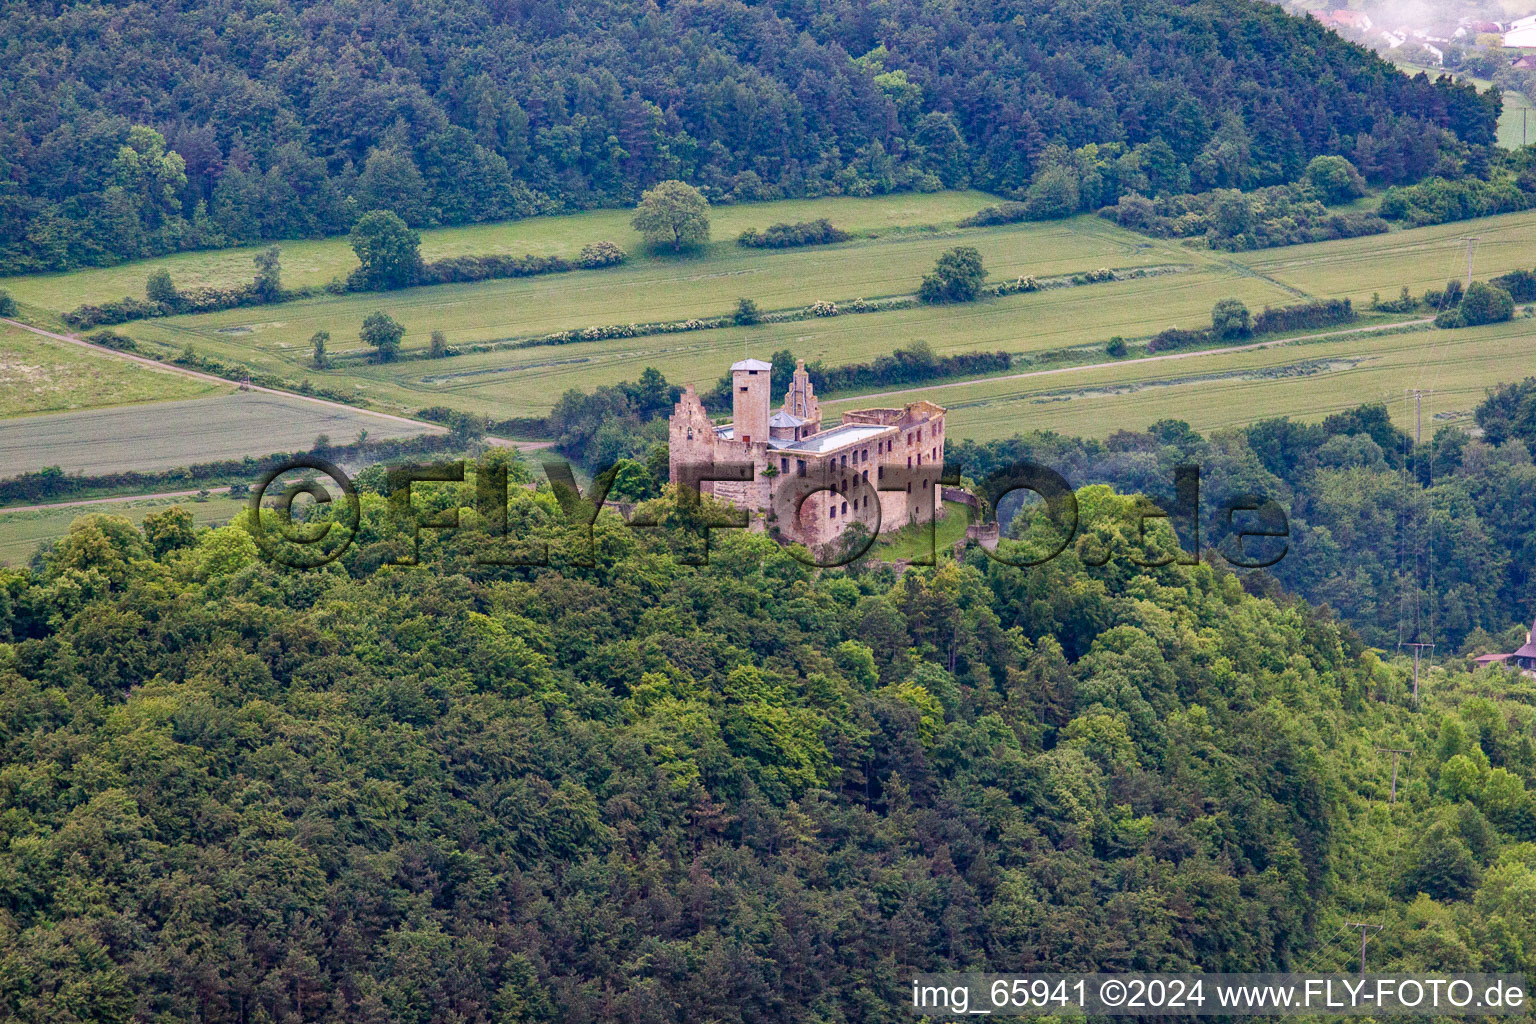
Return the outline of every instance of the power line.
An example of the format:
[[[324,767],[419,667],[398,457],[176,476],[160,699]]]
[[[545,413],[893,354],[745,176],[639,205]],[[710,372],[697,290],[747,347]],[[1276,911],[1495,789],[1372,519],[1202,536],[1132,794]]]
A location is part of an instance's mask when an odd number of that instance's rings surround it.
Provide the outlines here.
[[[1373,930],[1380,932],[1385,926],[1359,922],[1346,922],[1346,927],[1353,928],[1357,927],[1361,929],[1360,975],[1363,979],[1365,972],[1367,935]]]
[[[1393,770],[1391,786],[1391,803],[1395,804],[1395,797],[1397,785],[1398,773],[1399,757],[1410,755],[1412,751],[1390,748],[1375,747],[1374,749],[1380,752],[1393,754]]]

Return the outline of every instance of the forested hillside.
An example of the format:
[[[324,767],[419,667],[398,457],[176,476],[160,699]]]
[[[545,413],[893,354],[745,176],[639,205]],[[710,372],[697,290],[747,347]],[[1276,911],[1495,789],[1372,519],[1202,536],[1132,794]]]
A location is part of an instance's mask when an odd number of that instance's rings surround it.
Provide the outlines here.
[[[1203,509],[1201,545],[1220,547],[1231,529],[1219,511],[1228,496],[1247,493],[1274,498],[1286,512],[1290,534],[1288,554],[1264,572],[1291,592],[1334,610],[1370,644],[1392,651],[1403,641],[1435,642],[1441,652],[1504,653],[1519,647],[1536,612],[1532,512],[1527,495],[1536,483],[1536,379],[1495,390],[1475,412],[1485,436],[1475,438],[1459,425],[1444,425],[1419,445],[1393,426],[1385,406],[1369,405],[1328,417],[1318,425],[1277,418],[1203,437],[1180,421],[1163,421],[1144,431],[1120,431],[1102,442],[1038,433],[986,444],[960,442],[949,453],[977,481],[1016,460],[1027,459],[1052,467],[1076,484],[1102,483],[1171,500],[1175,466],[1200,466]]]
[[[707,567],[679,565],[669,532],[598,523],[596,567],[576,566],[555,497],[514,488],[510,519],[521,533],[551,540],[550,568],[500,569],[475,564],[486,542],[469,510],[459,533],[425,535],[421,568],[379,568],[407,550],[375,493],[363,493],[365,531],[344,561],[313,572],[272,568],[239,525],[196,535],[176,510],[151,517],[142,532],[112,517],[84,517],[33,571],[0,573],[0,1017],[27,1022],[147,1020],[225,1022],[884,1021],[896,1019],[910,972],[963,967],[1246,970],[1338,966],[1354,955],[1335,938],[1342,906],[1382,917],[1381,958],[1402,967],[1530,969],[1533,812],[1530,695],[1462,701],[1444,676],[1423,712],[1405,710],[1402,681],[1336,622],[1303,604],[1255,598],[1210,565],[1141,569],[1130,560],[1129,502],[1100,487],[1080,492],[1087,542],[1117,549],[1106,567],[1087,567],[1075,551],[1028,571],[983,558],[932,570],[818,573],[764,537],[720,532]],[[1384,773],[1360,756],[1372,743],[1412,749],[1395,814],[1386,814]],[[473,503],[473,488],[417,488],[423,509]]]
[[[11,3],[0,18],[0,272],[65,269],[190,248],[345,231],[363,211],[389,207],[414,224],[455,224],[633,201],[646,184],[683,177],[720,200],[974,186],[1017,196],[1034,183],[1043,207],[1111,204],[1130,190],[1149,195],[1290,181],[1320,152],[1346,153],[1374,181],[1397,182],[1476,167],[1495,130],[1497,95],[1404,76],[1369,52],[1258,0],[929,5],[910,0],[757,3],[711,0],[660,5],[612,0],[396,0],[387,3],[130,0],[120,3]]]

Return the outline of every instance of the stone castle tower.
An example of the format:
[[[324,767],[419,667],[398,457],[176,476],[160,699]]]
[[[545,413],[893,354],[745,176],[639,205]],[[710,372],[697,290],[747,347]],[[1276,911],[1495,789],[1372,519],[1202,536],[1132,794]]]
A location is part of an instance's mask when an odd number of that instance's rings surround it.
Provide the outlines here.
[[[936,511],[935,492],[943,459],[945,409],[924,400],[896,409],[867,409],[844,413],[841,423],[823,430],[819,403],[803,361],[798,362],[780,409],[771,414],[772,364],[749,357],[731,366],[733,423],[719,426],[712,421],[694,387],[687,386],[675,406],[669,425],[670,472],[673,482],[697,478],[696,466],[750,463],[752,480],[699,482],[700,490],[749,512],[749,527],[759,531],[775,524],[785,538],[813,545],[828,544],[856,520],[872,532],[885,532],[932,518]],[[797,504],[784,505],[796,489],[782,486],[791,475],[819,488]]]

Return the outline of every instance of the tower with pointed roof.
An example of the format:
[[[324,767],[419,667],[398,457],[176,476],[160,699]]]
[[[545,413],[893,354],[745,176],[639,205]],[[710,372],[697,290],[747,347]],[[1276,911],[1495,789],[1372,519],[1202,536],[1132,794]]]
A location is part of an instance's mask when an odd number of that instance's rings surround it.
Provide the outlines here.
[[[785,539],[817,547],[833,542],[855,521],[871,532],[885,532],[932,519],[939,505],[936,499],[943,462],[945,409],[925,400],[898,407],[845,412],[839,424],[823,430],[819,404],[803,360],[798,362],[781,407],[770,415],[772,365],[749,357],[731,366],[732,424],[714,424],[692,386],[686,387],[672,414],[669,435],[672,481],[681,481],[686,467],[748,463],[754,468],[752,481],[703,481],[700,490],[749,512],[751,529],[773,528]]]

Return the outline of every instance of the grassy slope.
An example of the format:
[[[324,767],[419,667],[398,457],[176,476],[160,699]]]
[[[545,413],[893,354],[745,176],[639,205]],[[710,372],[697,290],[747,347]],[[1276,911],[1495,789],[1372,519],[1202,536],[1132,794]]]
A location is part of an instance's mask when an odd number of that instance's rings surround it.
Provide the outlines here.
[[[226,387],[167,372],[159,372],[0,324],[0,417],[95,408],[164,400],[194,398],[233,390],[233,386]]]
[[[716,210],[716,243],[703,256],[641,258],[622,268],[533,279],[345,297],[137,324],[128,328],[140,341],[168,352],[189,343],[210,354],[350,388],[383,408],[414,410],[434,403],[501,416],[541,414],[563,390],[634,378],[649,365],[676,381],[708,386],[745,349],[762,355],[780,348],[836,364],[866,359],[923,340],[941,352],[1000,348],[1025,354],[1102,344],[1109,336],[1144,337],[1166,326],[1202,324],[1215,300],[1232,294],[1256,309],[1316,296],[1394,295],[1405,282],[1417,292],[1465,272],[1465,235],[1479,235],[1474,267],[1480,277],[1534,264],[1535,212],[1350,240],[1232,255],[1206,252],[1126,233],[1096,218],[960,231],[952,221],[986,200],[975,194],[791,203]],[[1029,396],[1029,420],[1084,434],[1104,434],[1121,424],[1178,415],[1204,426],[1285,412],[1311,417],[1371,397],[1401,396],[1401,367],[1428,358],[1447,336],[1424,332],[1390,339],[1360,338],[1305,348],[1175,361],[1153,369],[1114,368],[1036,382],[985,382],[932,395],[956,408],[957,435],[992,436],[1022,427],[1019,404]],[[942,249],[960,242],[981,248],[994,280],[1024,274],[1051,275],[1097,267],[1182,263],[1194,269],[1174,275],[1009,297],[960,307],[924,308],[760,326],[471,354],[443,361],[411,360],[383,367],[350,360],[325,373],[306,368],[306,339],[317,328],[333,331],[332,352],[349,347],[352,327],[369,309],[384,308],[408,325],[407,349],[422,346],[430,329],[444,329],[457,344],[580,326],[724,312],[744,293],[769,308],[905,292]],[[428,245],[474,252],[501,243],[510,251],[578,247],[596,224],[623,227],[621,211],[432,233]],[[1457,368],[1457,402],[1493,381],[1523,374],[1519,343],[1532,332],[1520,324],[1454,336],[1466,362]],[[878,235],[831,247],[769,252],[742,249],[728,240],[741,226],[820,216]],[[1036,401],[1043,394],[1108,386],[1119,392]],[[1321,358],[1340,363],[1295,377],[1295,365]],[[890,224],[944,225],[942,231],[891,231]],[[1124,388],[1142,379],[1164,382],[1154,390]],[[1267,375],[1246,381],[1216,376],[1232,372]],[[1204,379],[1170,386],[1168,377]],[[96,271],[71,276],[90,283]]]
[[[337,445],[354,442],[364,428],[376,439],[416,435],[426,429],[362,414],[347,407],[330,407],[286,396],[234,391],[220,396],[157,405],[153,410],[133,409],[89,410],[43,417],[30,417],[0,422],[0,477],[57,465],[68,473],[103,474],[130,470],[151,471],[277,452],[309,449],[320,433]]]
[[[970,522],[970,508],[960,502],[944,502],[942,514],[936,525],[909,525],[891,533],[882,535],[868,553],[869,557],[886,561],[925,559],[929,557],[930,551],[939,558],[952,557],[953,545],[964,539],[966,529]],[[930,528],[933,532],[930,549]]]
[[[324,372],[309,369],[307,340],[317,329],[331,331],[333,353],[356,347],[355,327],[368,312],[382,308],[407,326],[406,351],[424,349],[431,330],[444,330],[454,344],[536,335],[559,329],[726,313],[743,294],[769,309],[910,292],[942,251],[962,242],[980,249],[995,281],[1030,274],[1048,276],[1109,266],[1130,267],[1203,260],[1170,243],[1149,241],[1089,216],[1068,222],[925,233],[897,233],[835,246],[782,251],[747,250],[726,241],[695,257],[640,260],[620,268],[525,279],[312,300],[275,307],[138,323],[125,328],[139,341],[168,353],[192,343],[199,351],[293,376],[361,386],[360,393],[388,407],[411,410],[435,403],[504,416],[546,411],[562,390],[630,378],[654,364],[673,380],[710,383],[739,352],[748,331],[729,329],[470,355],[437,363],[411,362],[377,368],[354,360]],[[1261,282],[1238,282],[1232,269],[1220,266],[1212,277],[1194,281],[1160,279],[1018,297],[963,310],[943,309],[811,321],[754,330],[753,346],[805,348],[804,355],[840,363],[866,358],[922,338],[942,349],[1000,347],[1020,351],[1092,341],[1105,331],[1120,333],[1149,308],[1170,321],[1201,317],[1222,295],[1238,293],[1255,302],[1284,300],[1284,293]],[[1116,314],[1100,304],[1108,288],[1133,288],[1141,298]],[[795,346],[796,338],[823,338],[817,345]],[[991,312],[993,324],[974,322]]]
[[[1522,319],[1510,323],[1457,331],[1417,331],[1284,346],[1238,354],[1204,356],[1025,380],[990,380],[903,396],[906,402],[925,396],[948,407],[950,436],[987,440],[1035,429],[1049,429],[1070,435],[1104,437],[1118,429],[1139,429],[1162,418],[1179,418],[1204,431],[1279,415],[1312,421],[1371,400],[1385,402],[1400,425],[1409,425],[1403,392],[1412,386],[1435,390],[1425,407],[1426,426],[1466,417],[1492,383],[1526,376],[1536,320]],[[834,415],[864,403],[859,399],[842,399],[825,406]]]
[[[1353,298],[1357,303],[1368,301],[1374,291],[1386,298],[1394,298],[1405,284],[1415,293],[1441,286],[1449,279],[1466,277],[1468,236],[1476,236],[1473,265],[1475,277],[1486,278],[1515,269],[1536,267],[1536,210],[1396,232],[1383,236],[1375,236],[1237,254],[1235,261],[1248,269],[1318,296]]]
[[[717,241],[731,242],[745,228],[826,217],[848,232],[876,233],[909,226],[950,224],[997,200],[985,193],[957,191],[924,195],[910,194],[864,199],[846,197],[720,206],[711,210],[712,234]],[[86,302],[98,302],[127,295],[142,297],[147,276],[154,269],[167,268],[180,288],[246,283],[253,278],[252,256],[263,247],[246,247],[219,251],[188,253],[114,267],[55,274],[0,278],[0,288],[8,289],[19,302],[60,314]],[[422,256],[428,260],[452,256],[496,253],[574,256],[585,244],[604,239],[616,242],[638,258],[641,240],[628,223],[633,214],[630,210],[601,210],[568,215],[422,231]],[[358,264],[345,236],[326,239],[281,242],[284,282],[287,287],[320,286],[353,270]]]
[[[1489,386],[1529,375],[1529,354],[1536,339],[1536,319],[1518,318],[1511,323],[1455,332],[1423,331],[1380,337],[1366,335],[1246,353],[1193,358],[1020,381],[990,381],[911,394],[906,400],[928,397],[950,407],[952,436],[988,439],[1039,427],[1099,438],[1123,427],[1138,428],[1162,418],[1179,418],[1203,430],[1281,414],[1311,421],[1367,401],[1384,401],[1402,426],[1407,424],[1403,389],[1414,387],[1437,389],[1431,404],[1436,417],[1467,415]],[[1466,273],[1466,236],[1475,235],[1474,274],[1481,278],[1536,264],[1536,211],[1368,237],[1236,254],[1231,262],[1278,284],[1321,297],[1349,297],[1362,304],[1375,292],[1393,297],[1404,283],[1417,293]],[[835,413],[863,404],[859,399],[842,399],[827,406]]]
[[[233,499],[225,495],[212,495],[207,501],[177,500],[146,500],[115,502],[35,512],[7,512],[0,509],[0,564],[18,565],[26,563],[41,544],[67,534],[71,521],[89,514],[98,513],[124,516],[138,525],[147,514],[180,504],[192,511],[198,525],[220,525],[229,521],[247,505],[243,499]]]

